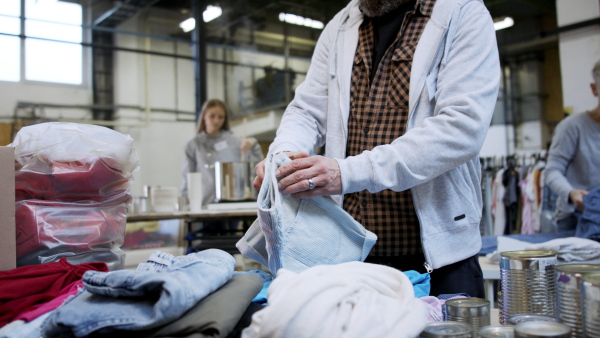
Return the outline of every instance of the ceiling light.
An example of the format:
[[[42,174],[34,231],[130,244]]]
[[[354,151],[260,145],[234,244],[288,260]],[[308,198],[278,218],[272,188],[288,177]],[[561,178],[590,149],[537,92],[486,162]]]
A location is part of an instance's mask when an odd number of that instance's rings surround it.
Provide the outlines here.
[[[195,19],[193,18],[188,18],[179,24],[179,26],[185,33],[192,31],[195,27]]]
[[[324,25],[322,21],[315,20],[292,14],[286,13],[279,13],[279,21],[286,22],[292,24],[309,27],[317,29],[323,29]]]
[[[222,13],[222,9],[218,6],[208,5],[206,10],[203,13],[203,18],[204,22],[209,22],[219,17]]]
[[[495,30],[499,30],[504,29],[510,27],[514,25],[514,20],[510,17],[505,16],[500,18],[494,19],[494,26]]]
[[[203,13],[203,22],[209,22],[217,18],[222,15],[222,11],[221,7],[217,6],[209,5]],[[179,24],[180,28],[186,33],[192,31],[195,27],[195,18],[188,18]]]

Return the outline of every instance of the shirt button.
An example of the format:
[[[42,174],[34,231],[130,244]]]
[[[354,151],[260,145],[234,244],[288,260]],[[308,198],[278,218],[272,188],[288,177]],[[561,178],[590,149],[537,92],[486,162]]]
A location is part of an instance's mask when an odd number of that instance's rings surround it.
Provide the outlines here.
[[[361,203],[363,207],[366,207],[367,203],[366,199],[365,201],[364,199]]]
[[[367,128],[366,126],[363,130],[365,134],[368,134],[369,130],[368,126]]]

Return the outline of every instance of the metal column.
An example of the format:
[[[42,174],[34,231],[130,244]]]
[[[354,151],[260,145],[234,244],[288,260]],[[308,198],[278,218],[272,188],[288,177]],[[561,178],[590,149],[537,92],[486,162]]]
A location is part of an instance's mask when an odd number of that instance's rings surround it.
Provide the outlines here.
[[[205,25],[203,19],[203,13],[207,6],[206,0],[194,0],[192,3],[192,13],[196,24],[195,28],[192,32],[192,51],[194,66],[194,71],[196,106],[196,121],[198,120],[200,111],[202,105],[207,99],[207,85],[206,66],[207,62],[206,53],[206,34]]]

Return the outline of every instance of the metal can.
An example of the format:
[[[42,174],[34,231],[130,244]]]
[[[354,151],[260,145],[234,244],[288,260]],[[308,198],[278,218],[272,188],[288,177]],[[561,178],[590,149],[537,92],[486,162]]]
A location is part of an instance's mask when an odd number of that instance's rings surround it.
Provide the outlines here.
[[[582,297],[583,333],[585,337],[600,337],[600,273],[591,273],[589,274],[585,274],[582,278],[581,292]]]
[[[523,250],[521,251],[510,251],[501,253],[500,266],[500,289],[502,298],[499,302],[500,310],[500,324],[508,324],[508,317],[517,314],[540,314],[555,317],[556,293],[555,268],[557,260],[556,252],[540,250]]]
[[[514,327],[509,325],[494,325],[492,326],[486,326],[479,329],[478,334],[480,338],[494,338],[498,337],[507,338],[514,338]]]
[[[559,318],[544,315],[532,314],[517,314],[519,315],[514,315],[509,317],[508,320],[508,324],[511,325],[516,325],[522,322],[531,321],[537,321],[556,322],[560,322]]]
[[[515,338],[569,338],[571,335],[571,328],[564,324],[555,322],[535,321],[528,321],[517,324],[514,328]]]
[[[600,264],[570,264],[568,265],[560,265],[556,267],[557,303],[557,317],[565,324],[572,328],[572,338],[579,338],[583,337],[582,304],[581,293],[582,276],[587,273],[596,272],[600,272]]]
[[[429,323],[421,333],[419,337],[426,338],[471,338],[472,336],[473,328],[469,323],[446,321],[438,322]]]
[[[478,333],[479,328],[490,325],[490,302],[485,299],[473,297],[474,298],[465,298],[453,299],[446,301],[444,305],[445,307],[446,318],[448,321],[465,322],[471,324],[473,327],[473,337],[478,337]]]

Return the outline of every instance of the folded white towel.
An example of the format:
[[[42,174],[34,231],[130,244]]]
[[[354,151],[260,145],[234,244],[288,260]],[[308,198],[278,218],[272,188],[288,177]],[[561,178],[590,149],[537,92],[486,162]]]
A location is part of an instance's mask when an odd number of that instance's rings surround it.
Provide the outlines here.
[[[393,337],[397,338],[418,336],[428,323],[426,304],[415,297],[412,284],[406,275],[400,271],[387,266],[358,262],[349,262],[336,265],[319,265],[297,273],[284,268],[279,270],[277,276],[270,286],[268,292],[268,306],[253,315],[251,325],[242,332],[242,338],[275,337],[328,337],[360,338],[369,337]]]

